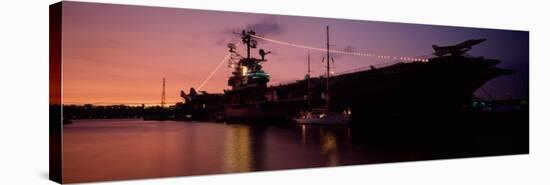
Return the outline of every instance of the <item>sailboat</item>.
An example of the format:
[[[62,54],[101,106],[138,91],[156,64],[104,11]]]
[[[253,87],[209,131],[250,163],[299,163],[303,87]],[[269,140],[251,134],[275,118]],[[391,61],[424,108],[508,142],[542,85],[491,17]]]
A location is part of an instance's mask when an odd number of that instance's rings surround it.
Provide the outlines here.
[[[322,125],[327,124],[347,124],[351,115],[351,111],[347,110],[340,113],[336,112],[330,112],[330,89],[329,91],[330,84],[330,56],[329,33],[329,26],[326,27],[327,33],[327,48],[326,52],[327,56],[327,62],[326,85],[326,97],[325,95],[326,103],[324,109],[313,109],[305,111],[300,112],[296,118],[293,120],[299,124],[318,124]],[[310,98],[309,87],[309,81],[310,73],[309,64],[310,66],[309,57],[308,53],[308,76],[307,74],[308,82],[308,103]]]

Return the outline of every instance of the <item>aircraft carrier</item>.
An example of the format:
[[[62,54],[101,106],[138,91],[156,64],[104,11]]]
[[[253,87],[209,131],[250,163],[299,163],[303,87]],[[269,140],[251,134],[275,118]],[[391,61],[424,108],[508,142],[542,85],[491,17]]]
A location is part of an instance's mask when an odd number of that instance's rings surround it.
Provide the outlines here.
[[[436,114],[462,111],[472,102],[473,92],[479,88],[488,81],[499,76],[515,73],[511,70],[497,68],[498,60],[481,57],[472,57],[465,53],[475,45],[485,40],[469,40],[454,46],[439,47],[434,45],[434,57],[424,60],[405,62],[397,62],[380,66],[369,66],[344,73],[314,77],[308,75],[304,78],[290,83],[272,86],[267,86],[271,76],[262,68],[262,63],[267,62],[266,56],[270,53],[258,48],[254,31],[242,31],[240,37],[247,50],[244,56],[236,52],[234,44],[228,44],[229,50],[233,58],[228,65],[234,69],[227,83],[232,88],[219,94],[210,94],[206,92],[197,92],[193,88],[187,93],[181,90],[181,95],[185,100],[180,118],[196,120],[220,120],[224,121],[237,120],[289,121],[302,111],[323,107],[330,107],[330,112],[339,112],[348,111],[351,115],[350,122],[362,122],[373,119],[392,117],[406,117],[410,115],[427,114]],[[260,58],[250,57],[251,50],[258,49]]]

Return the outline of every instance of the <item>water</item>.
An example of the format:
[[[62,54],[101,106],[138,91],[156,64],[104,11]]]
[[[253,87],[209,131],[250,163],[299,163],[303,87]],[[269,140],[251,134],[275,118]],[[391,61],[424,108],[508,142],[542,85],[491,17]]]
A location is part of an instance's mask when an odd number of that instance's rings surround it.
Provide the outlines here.
[[[501,121],[491,124],[486,124],[486,128],[470,127],[462,128],[451,125],[449,120],[439,128],[429,129],[423,133],[406,129],[396,134],[393,130],[379,134],[373,132],[376,136],[371,137],[363,131],[359,132],[346,126],[308,126],[292,125],[266,126],[260,123],[254,124],[230,124],[199,122],[169,121],[146,121],[135,119],[124,120],[118,119],[103,120],[73,120],[73,124],[63,126],[63,183],[165,177],[259,171],[348,165],[432,159],[528,153],[528,127],[504,127]]]
[[[64,182],[75,182],[177,176],[272,170],[345,165],[378,162],[384,160],[374,152],[370,152],[369,148],[359,145],[355,145],[350,142],[351,135],[350,128],[343,126],[256,126],[241,124],[229,124],[198,122],[126,120],[75,120],[72,125],[65,125],[63,139],[63,174]]]

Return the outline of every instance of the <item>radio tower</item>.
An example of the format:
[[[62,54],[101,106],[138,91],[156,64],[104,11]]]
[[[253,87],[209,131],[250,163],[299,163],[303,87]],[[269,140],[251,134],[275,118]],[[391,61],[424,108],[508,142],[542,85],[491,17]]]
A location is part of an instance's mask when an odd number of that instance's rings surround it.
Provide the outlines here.
[[[161,107],[164,107],[165,103],[165,78],[163,78],[163,83],[162,92],[161,103]]]

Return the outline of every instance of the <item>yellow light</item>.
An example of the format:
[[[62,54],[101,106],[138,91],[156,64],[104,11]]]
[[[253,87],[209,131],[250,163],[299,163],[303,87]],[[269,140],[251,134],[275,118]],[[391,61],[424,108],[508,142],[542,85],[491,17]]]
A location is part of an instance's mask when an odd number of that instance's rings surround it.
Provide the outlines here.
[[[242,75],[245,76],[246,76],[248,72],[248,68],[245,66],[243,66],[242,69]]]

